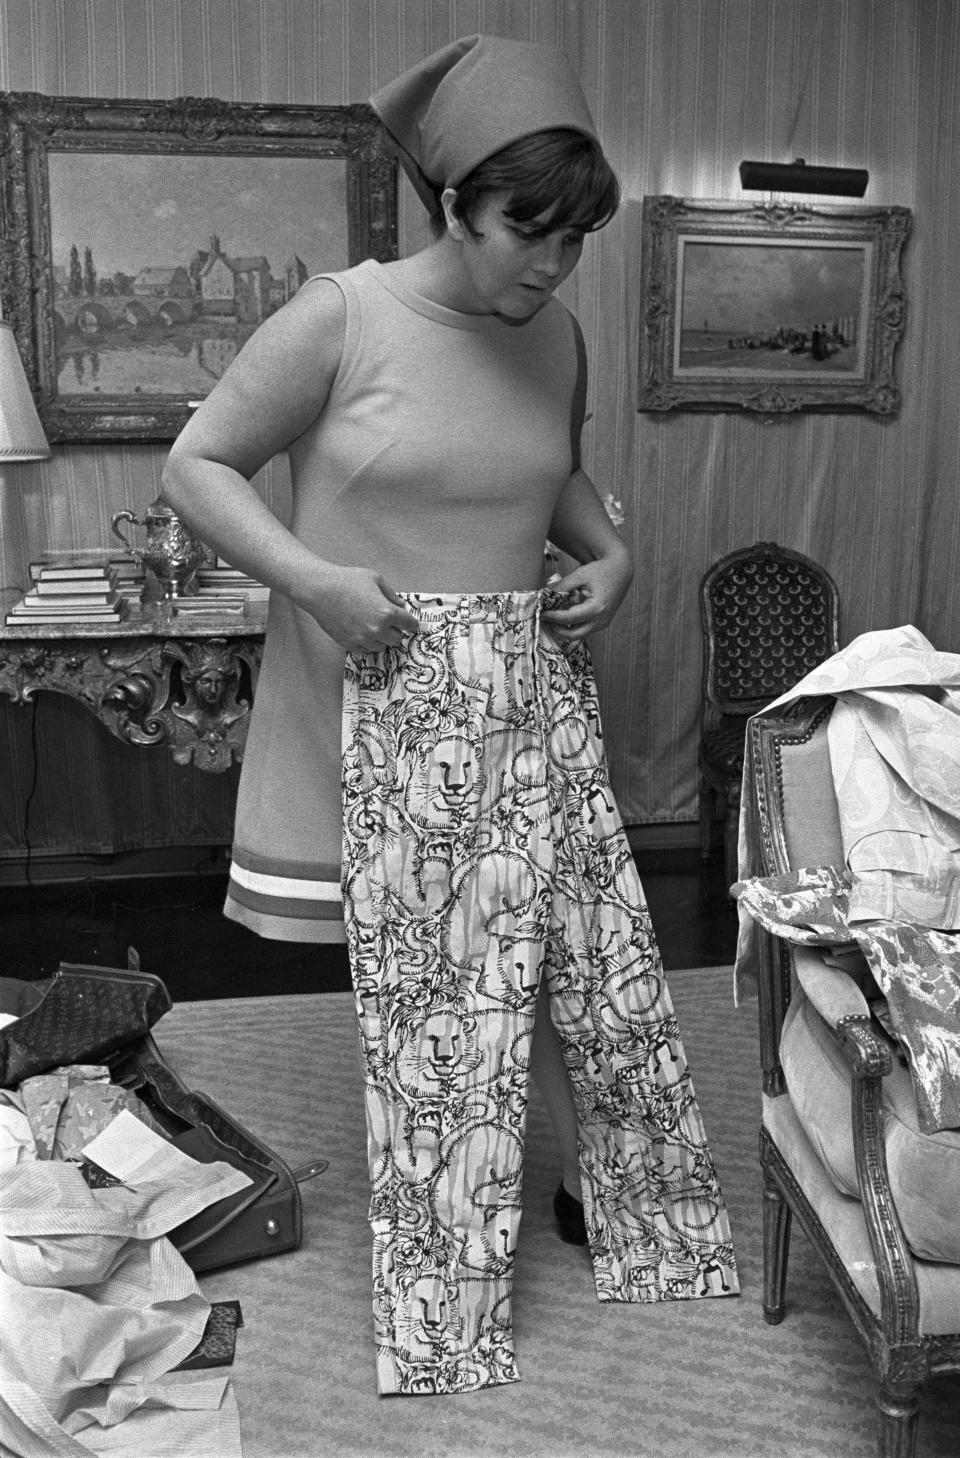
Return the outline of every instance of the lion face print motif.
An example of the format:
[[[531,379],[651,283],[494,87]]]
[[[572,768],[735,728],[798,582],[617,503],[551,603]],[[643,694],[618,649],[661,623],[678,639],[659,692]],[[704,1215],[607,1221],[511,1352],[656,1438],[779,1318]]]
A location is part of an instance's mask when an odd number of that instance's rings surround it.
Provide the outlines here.
[[[459,598],[407,597],[422,629],[401,647],[347,657],[343,719],[344,909],[361,1036],[370,1161],[378,1383],[381,1393],[454,1392],[518,1379],[511,1320],[512,1285],[521,1214],[522,1162],[534,1014],[540,980],[545,977],[578,1111],[584,1203],[598,1298],[605,1301],[680,1300],[737,1291],[729,1227],[639,880],[610,792],[589,657],[582,645],[565,651],[539,626],[538,593]]]

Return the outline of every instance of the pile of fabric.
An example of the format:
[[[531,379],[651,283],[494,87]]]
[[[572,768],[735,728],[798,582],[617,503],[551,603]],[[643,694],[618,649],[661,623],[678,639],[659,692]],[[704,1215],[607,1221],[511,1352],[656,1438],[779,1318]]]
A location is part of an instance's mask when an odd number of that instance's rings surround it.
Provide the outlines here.
[[[200,1164],[180,1152],[153,1127],[144,1105],[131,1092],[111,1083],[107,1066],[73,1065],[24,1079],[16,1088],[0,1089],[0,1456],[7,1458],[70,1458],[91,1453],[158,1458],[240,1458],[239,1418],[227,1366],[209,1364],[202,1355],[212,1312],[191,1270],[167,1236],[187,1219],[250,1183],[246,1175],[225,1163]]]
[[[738,998],[752,991],[752,928],[756,922],[785,939],[824,947],[849,970],[849,949],[859,950],[882,997],[879,1016],[902,1049],[910,1067],[923,1133],[960,1126],[960,655],[938,652],[914,627],[908,626],[862,635],[807,676],[764,714],[802,697],[828,695],[836,699],[826,731],[843,841],[845,865],[802,868],[786,876],[764,877],[754,859],[759,842],[753,826],[752,762],[746,755],[742,804],[740,880],[733,889],[742,915],[735,979]]]

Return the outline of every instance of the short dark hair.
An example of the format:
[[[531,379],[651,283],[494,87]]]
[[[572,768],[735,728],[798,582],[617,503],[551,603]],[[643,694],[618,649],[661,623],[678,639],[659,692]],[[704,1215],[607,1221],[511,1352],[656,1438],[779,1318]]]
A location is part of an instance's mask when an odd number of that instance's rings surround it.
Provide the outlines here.
[[[479,236],[472,219],[485,196],[495,191],[511,194],[506,216],[522,224],[545,215],[549,220],[544,232],[566,227],[590,232],[600,229],[614,216],[620,201],[619,184],[597,141],[585,134],[565,127],[530,134],[486,158],[457,186],[456,215],[473,236]]]

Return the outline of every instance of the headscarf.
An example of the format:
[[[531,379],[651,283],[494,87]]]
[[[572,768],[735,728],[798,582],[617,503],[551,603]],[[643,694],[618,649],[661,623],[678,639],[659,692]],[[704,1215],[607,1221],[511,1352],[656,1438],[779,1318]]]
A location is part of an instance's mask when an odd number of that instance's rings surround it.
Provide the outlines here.
[[[552,128],[570,128],[596,140],[594,123],[575,72],[565,55],[554,47],[475,34],[455,41],[432,54],[374,93],[369,101],[397,145],[401,162],[423,202],[432,211],[444,186],[456,187],[483,160],[523,137]]]

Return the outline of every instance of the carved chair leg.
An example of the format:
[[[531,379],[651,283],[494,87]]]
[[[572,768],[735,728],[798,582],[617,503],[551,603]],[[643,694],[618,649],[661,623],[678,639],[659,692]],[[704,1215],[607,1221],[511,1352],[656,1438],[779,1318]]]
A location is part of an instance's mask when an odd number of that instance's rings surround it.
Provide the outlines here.
[[[894,1387],[890,1384],[882,1384],[877,1399],[880,1412],[878,1431],[878,1458],[914,1458],[917,1440],[919,1401],[919,1388],[906,1389]]]
[[[765,1172],[764,1176],[763,1233],[764,1267],[764,1296],[763,1301],[764,1319],[769,1324],[779,1324],[785,1317],[785,1294],[792,1215],[779,1189]]]

